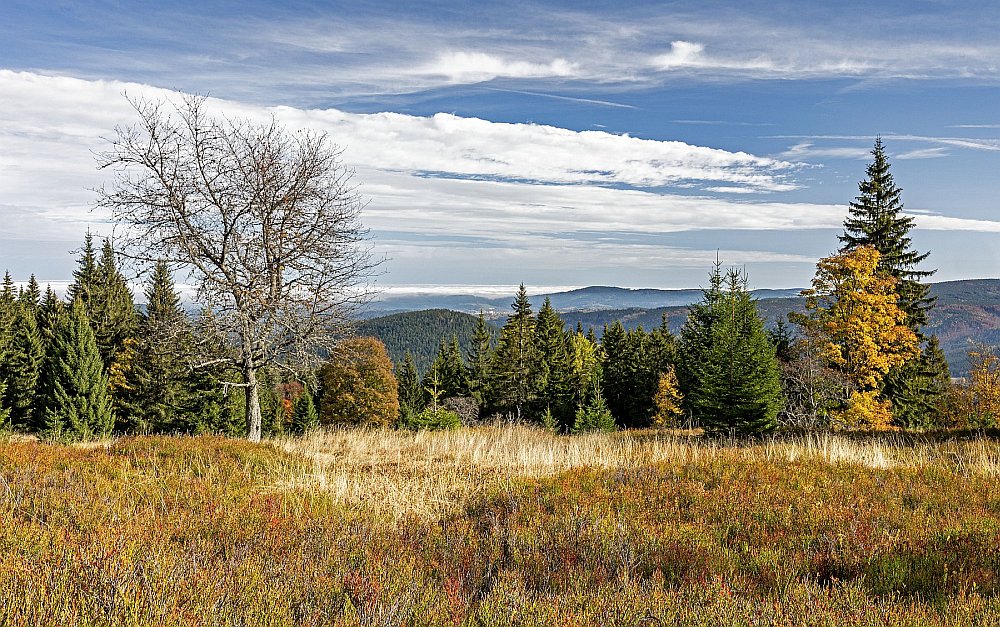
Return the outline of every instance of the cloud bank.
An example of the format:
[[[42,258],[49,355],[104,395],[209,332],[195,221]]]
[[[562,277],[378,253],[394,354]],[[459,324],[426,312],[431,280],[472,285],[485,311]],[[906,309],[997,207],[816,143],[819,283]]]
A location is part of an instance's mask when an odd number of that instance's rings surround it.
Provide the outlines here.
[[[773,265],[807,275],[815,257],[791,253],[765,231],[793,232],[839,228],[846,208],[840,205],[782,202],[781,193],[801,186],[797,162],[669,141],[660,141],[594,131],[575,131],[543,125],[498,123],[446,114],[422,117],[393,113],[357,114],[331,109],[268,108],[214,99],[209,105],[222,114],[263,119],[273,115],[290,127],[325,131],[344,148],[344,161],[356,170],[362,193],[370,201],[363,219],[376,235],[376,250],[389,256],[390,283],[516,284],[520,280],[543,284],[574,284],[594,280],[636,285],[692,285],[691,274],[677,274],[677,281],[661,277],[684,269],[701,272],[721,251],[651,243],[649,237],[703,230],[762,232],[754,246],[721,250],[728,263]],[[104,148],[116,124],[130,123],[135,115],[122,93],[153,99],[176,97],[172,93],[144,85],[49,76],[0,70],[0,108],[7,116],[0,128],[0,190],[0,218],[6,226],[0,241],[22,242],[20,249],[50,250],[46,243],[78,244],[86,227],[108,234],[107,216],[89,211],[105,174],[96,170],[93,153]],[[919,213],[918,224],[923,229],[1000,232],[1000,222]],[[788,159],[807,153],[810,145],[804,142]],[[67,278],[71,261],[64,260],[61,272]],[[60,279],[55,266],[45,275]]]

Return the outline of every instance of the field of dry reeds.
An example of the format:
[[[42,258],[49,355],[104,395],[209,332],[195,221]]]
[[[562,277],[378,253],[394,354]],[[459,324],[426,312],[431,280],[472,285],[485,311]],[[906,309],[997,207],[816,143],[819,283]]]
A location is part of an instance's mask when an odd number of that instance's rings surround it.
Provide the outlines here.
[[[0,442],[0,625],[1000,625],[1000,444],[991,439],[865,438],[818,434],[753,441],[708,440],[689,434],[634,432],[567,437],[515,425],[441,432],[331,431],[255,444],[218,438],[139,437],[75,447],[10,439]]]

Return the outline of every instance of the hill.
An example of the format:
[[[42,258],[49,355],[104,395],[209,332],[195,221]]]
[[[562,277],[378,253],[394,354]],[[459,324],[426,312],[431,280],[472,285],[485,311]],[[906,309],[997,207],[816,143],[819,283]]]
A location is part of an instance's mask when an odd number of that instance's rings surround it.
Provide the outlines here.
[[[931,284],[931,295],[937,298],[937,306],[931,314],[928,332],[938,335],[954,376],[964,376],[968,370],[967,351],[977,343],[1000,346],[1000,279],[974,279]],[[679,332],[687,316],[687,305],[700,299],[700,290],[628,290],[620,288],[593,287],[552,295],[554,306],[560,310],[568,328],[574,328],[578,323],[586,330],[592,326],[600,336],[603,326],[619,320],[629,329],[641,326],[647,330],[659,326],[665,314],[672,332]],[[395,361],[402,358],[406,350],[410,349],[422,372],[430,364],[441,340],[457,335],[464,352],[468,350],[468,339],[474,329],[476,317],[459,311],[433,309],[394,314],[366,320],[360,324],[359,332],[381,338]],[[793,310],[804,310],[803,300],[787,295],[797,290],[761,290],[756,292],[760,314],[770,326]],[[615,302],[650,302],[667,297],[688,302],[670,306],[608,308]],[[491,321],[494,325],[502,324],[509,307],[494,309]],[[786,297],[760,297],[763,295],[777,295]]]
[[[391,359],[397,364],[401,363],[407,350],[411,352],[418,369],[422,374],[430,366],[442,340],[449,341],[453,336],[457,337],[464,354],[468,354],[470,339],[476,325],[477,317],[469,314],[443,309],[433,309],[421,311],[398,313],[362,321],[358,325],[357,332],[361,335],[377,337],[385,344]]]
[[[559,312],[580,311],[610,311],[628,309],[649,309],[689,305],[699,300],[703,292],[699,289],[680,289],[674,290],[652,289],[637,289],[603,286],[592,286],[569,291],[532,295],[529,299],[536,311],[546,297],[550,299],[554,308]],[[471,295],[412,294],[386,296],[370,304],[368,308],[368,316],[377,317],[390,313],[436,309],[445,309],[477,315],[481,310],[492,318],[506,316],[514,296],[514,291],[508,296],[493,298]],[[793,297],[798,294],[799,289],[774,290],[766,289],[753,291],[756,298],[770,298]]]

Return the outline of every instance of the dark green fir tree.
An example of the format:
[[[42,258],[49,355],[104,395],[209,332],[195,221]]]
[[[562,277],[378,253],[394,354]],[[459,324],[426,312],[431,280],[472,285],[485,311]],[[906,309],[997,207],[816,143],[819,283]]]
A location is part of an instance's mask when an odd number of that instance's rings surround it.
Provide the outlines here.
[[[6,357],[0,363],[0,379],[6,383],[6,390],[0,397],[0,406],[9,412],[10,422],[13,428],[21,430],[32,430],[36,428],[36,400],[38,383],[43,360],[45,355],[45,347],[37,325],[36,313],[37,303],[33,306],[30,298],[21,299],[13,305],[14,318],[6,349]]]
[[[397,374],[398,388],[398,394],[401,416],[418,413],[424,408],[423,393],[416,365],[410,352],[406,351],[403,362],[398,368]]]
[[[468,375],[470,395],[484,410],[491,408],[493,401],[490,366],[493,348],[493,335],[486,321],[484,312],[481,310],[471,337],[468,361]]]
[[[539,395],[542,381],[539,375],[540,367],[540,360],[535,339],[536,321],[525,289],[522,283],[512,306],[513,310],[502,329],[496,350],[493,356],[492,370],[494,374],[493,381],[496,387],[498,408],[502,411],[509,412],[512,417],[519,421],[530,417],[530,410]]]
[[[686,364],[688,389],[685,400],[694,417],[707,432],[746,435],[766,433],[776,428],[776,416],[783,402],[778,365],[774,347],[769,340],[744,276],[733,269],[723,280],[717,265],[712,276],[711,286],[702,302],[692,307],[691,314],[681,336],[683,360]],[[691,355],[685,348],[691,346]]]
[[[164,262],[156,263],[145,292],[146,308],[140,317],[137,344],[137,358],[132,369],[132,392],[133,409],[128,431],[184,432],[186,420],[182,411],[189,389],[190,371],[186,365],[185,354],[190,343],[190,328],[169,270]]]
[[[319,416],[315,403],[313,394],[309,391],[309,386],[305,385],[302,392],[296,399],[293,406],[292,427],[294,432],[300,434],[305,434],[319,426]]]
[[[569,355],[568,337],[565,331],[565,325],[562,319],[552,306],[550,300],[547,296],[538,313],[535,337],[540,361],[540,375],[542,382],[539,398],[542,413],[547,412],[554,427],[561,431],[568,431],[572,425],[575,409],[573,399],[572,376]]]
[[[52,343],[43,368],[38,406],[42,411],[46,431],[54,438],[85,439],[109,435],[115,427],[108,390],[108,380],[82,301],[76,298],[67,313],[58,318]]]

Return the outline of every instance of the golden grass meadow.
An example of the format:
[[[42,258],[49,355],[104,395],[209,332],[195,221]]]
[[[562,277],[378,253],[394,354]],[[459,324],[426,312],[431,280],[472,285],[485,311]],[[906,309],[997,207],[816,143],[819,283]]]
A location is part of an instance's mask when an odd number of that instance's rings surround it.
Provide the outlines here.
[[[990,438],[944,439],[899,434],[869,437],[815,434],[748,441],[709,440],[692,434],[645,431],[566,437],[527,427],[505,425],[438,432],[379,430],[325,431],[255,444],[216,437],[130,437],[77,447],[11,439],[0,441],[0,625],[1000,625],[1000,444]]]

